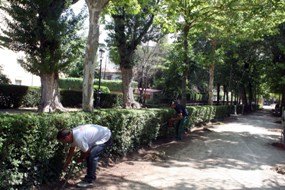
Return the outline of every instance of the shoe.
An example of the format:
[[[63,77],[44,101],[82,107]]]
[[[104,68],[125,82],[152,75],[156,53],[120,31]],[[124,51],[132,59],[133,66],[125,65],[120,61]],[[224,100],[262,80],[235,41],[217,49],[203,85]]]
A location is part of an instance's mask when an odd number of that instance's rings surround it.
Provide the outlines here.
[[[77,182],[77,187],[81,187],[84,188],[93,186],[93,183],[91,182],[82,181],[78,183]]]

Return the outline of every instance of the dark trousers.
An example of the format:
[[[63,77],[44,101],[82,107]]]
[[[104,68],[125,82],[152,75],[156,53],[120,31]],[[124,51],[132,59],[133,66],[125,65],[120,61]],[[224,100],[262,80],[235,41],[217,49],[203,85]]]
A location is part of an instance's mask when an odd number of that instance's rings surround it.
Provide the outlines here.
[[[92,181],[96,180],[96,170],[98,163],[100,154],[104,151],[106,147],[111,146],[112,142],[112,138],[110,138],[106,143],[98,145],[93,146],[88,157],[86,159],[87,169],[87,173],[84,180],[88,182],[92,182]]]
[[[179,120],[175,126],[176,138],[178,140],[182,140],[182,134],[183,134],[185,130],[185,126],[187,125],[188,121],[188,116],[184,116],[180,121]]]

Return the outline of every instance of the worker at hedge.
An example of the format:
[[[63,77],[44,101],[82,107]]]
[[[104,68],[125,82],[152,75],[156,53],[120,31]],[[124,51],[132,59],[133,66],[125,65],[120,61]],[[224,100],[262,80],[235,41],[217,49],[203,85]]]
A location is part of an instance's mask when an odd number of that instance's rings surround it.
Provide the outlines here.
[[[187,109],[185,107],[178,103],[178,101],[175,101],[171,102],[171,108],[173,108],[176,112],[175,116],[174,117],[170,119],[170,121],[176,123],[175,126],[175,134],[176,140],[182,140],[182,135],[185,131],[186,128],[185,128],[187,124],[189,119],[188,117],[189,115]]]
[[[63,169],[65,171],[72,160],[72,158],[75,153],[75,149],[76,147],[80,149],[81,154],[77,161],[78,162],[83,162],[85,159],[87,166],[87,173],[85,177],[82,181],[77,184],[78,187],[88,187],[93,185],[93,183],[96,179],[96,170],[100,154],[104,151],[106,147],[112,145],[111,131],[107,128],[99,125],[91,124],[86,124],[84,125],[80,125],[70,130],[68,129],[63,129],[58,132],[57,137],[58,141],[71,144]]]

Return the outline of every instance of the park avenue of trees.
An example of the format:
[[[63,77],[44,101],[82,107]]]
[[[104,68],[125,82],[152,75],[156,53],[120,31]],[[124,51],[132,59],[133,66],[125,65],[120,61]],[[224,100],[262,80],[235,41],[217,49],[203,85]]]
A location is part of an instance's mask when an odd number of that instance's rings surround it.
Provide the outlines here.
[[[217,89],[218,96],[217,103],[220,103],[219,88],[223,87],[223,102],[241,102],[247,106],[257,102],[260,97],[267,97],[274,95],[280,98],[280,102],[285,107],[285,2],[276,0],[261,0],[255,1],[239,0],[212,0],[208,1],[194,0],[131,0],[125,1],[95,0],[85,0],[87,6],[77,15],[69,8],[79,0],[7,0],[1,2],[1,10],[7,15],[1,28],[2,34],[0,38],[1,46],[17,52],[24,52],[25,56],[19,61],[26,70],[41,77],[41,93],[40,112],[49,112],[57,110],[64,110],[59,98],[58,78],[60,72],[65,72],[68,76],[68,71],[80,57],[83,76],[83,103],[82,107],[84,111],[91,112],[94,108],[93,102],[94,94],[93,85],[97,54],[99,47],[99,26],[102,22],[108,34],[105,47],[110,53],[110,59],[119,66],[122,74],[123,107],[128,108],[136,102],[131,84],[134,79],[143,87],[150,87],[162,90],[163,96],[169,99],[181,99],[182,104],[186,104],[188,97],[194,94],[202,94],[209,104],[213,104],[213,88]],[[82,27],[84,20],[89,18],[89,32],[86,40],[78,32]],[[149,42],[156,45],[149,46]],[[103,19],[107,16],[112,19]]]

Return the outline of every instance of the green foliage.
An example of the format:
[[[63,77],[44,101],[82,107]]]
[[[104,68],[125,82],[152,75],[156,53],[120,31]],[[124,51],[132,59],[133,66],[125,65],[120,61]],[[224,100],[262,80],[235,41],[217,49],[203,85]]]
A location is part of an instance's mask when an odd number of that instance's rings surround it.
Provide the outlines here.
[[[24,97],[27,93],[28,92],[28,88],[27,86],[9,85],[1,85],[0,83],[0,108],[12,108],[10,107],[16,108],[20,107],[22,103]]]
[[[80,49],[83,44],[81,38],[77,33],[78,30],[82,28],[84,16],[83,14],[76,15],[68,8],[73,1],[67,0],[58,1],[42,0],[17,1],[9,0],[7,4],[1,6],[1,8],[6,14],[5,21],[6,23],[5,28],[2,28],[3,34],[0,39],[1,45],[19,53],[21,51],[25,53],[25,58],[21,58],[19,61],[24,68],[30,72],[39,75],[46,73],[57,72],[65,67],[80,56]]]
[[[83,83],[83,79],[81,78],[60,78],[59,81],[59,88],[69,90],[82,90]]]
[[[26,95],[25,95],[21,104],[22,107],[37,107],[39,105],[40,101],[40,88],[34,87],[28,87],[28,91]]]
[[[138,0],[136,1],[131,1],[138,6],[135,7],[125,3],[118,2],[114,2],[109,5],[109,11],[113,19],[111,22],[106,22],[106,29],[111,31],[108,38],[107,42],[111,50],[111,54],[110,55],[113,62],[120,65],[120,67],[127,68],[131,68],[135,65],[134,56],[135,51],[140,44],[147,42],[151,40],[156,41],[160,38],[162,34],[159,30],[159,25],[153,25],[154,16],[157,10],[158,5],[158,1],[152,0]]]
[[[82,91],[68,90],[61,90],[60,92],[62,105],[66,107],[82,107]],[[122,105],[122,94],[116,94],[104,93],[104,92],[100,94],[100,107],[103,108],[111,108],[118,107]],[[97,99],[97,95],[95,91],[94,98],[94,105],[98,105],[96,103]]]
[[[11,82],[9,78],[7,78],[7,76],[2,73],[2,68],[0,64],[0,84],[10,84]]]
[[[78,90],[82,90],[83,83],[83,79],[81,78],[61,78],[63,79],[59,79],[59,87],[63,89]],[[120,80],[101,80],[101,87],[106,93],[111,91],[120,92],[122,91],[122,81]],[[98,89],[98,86],[99,80],[97,79],[93,81],[95,86],[94,89]],[[135,89],[137,86],[137,82],[132,82],[132,85]],[[109,90],[109,91],[107,90],[108,88]],[[103,89],[105,88],[106,90]]]

